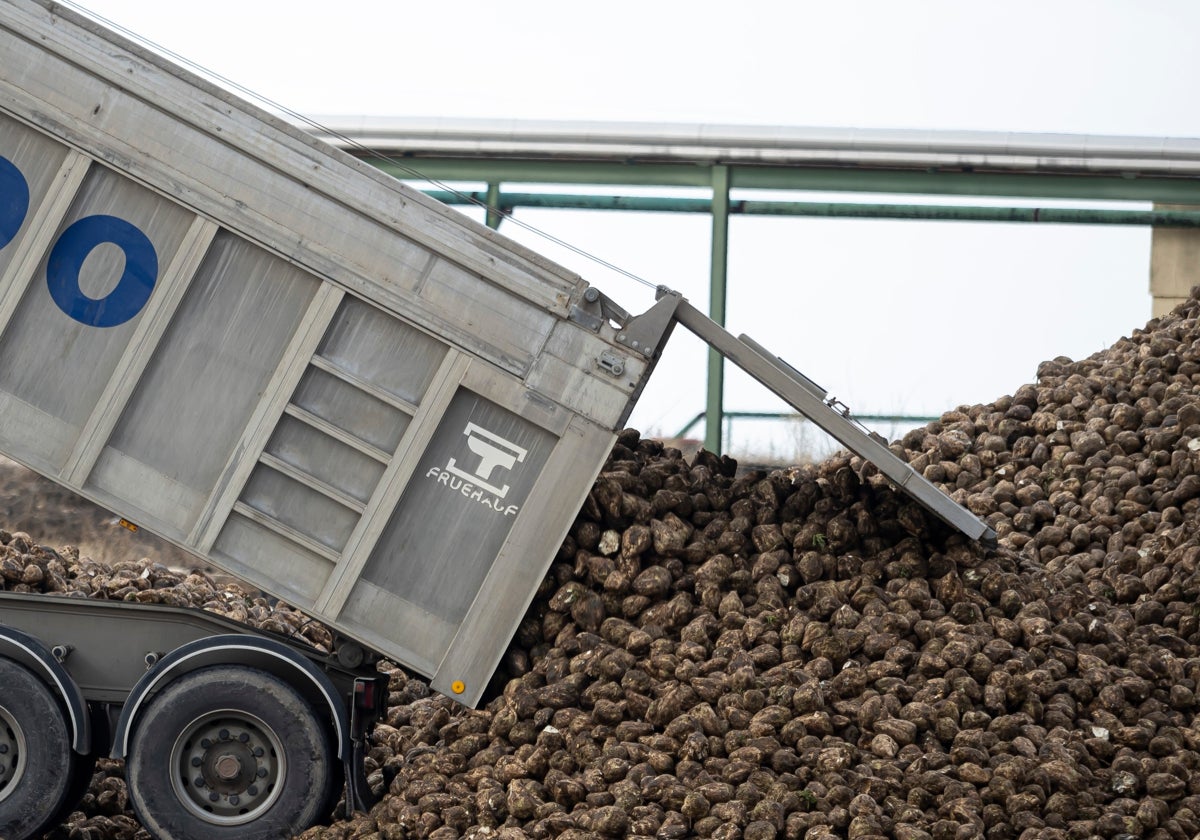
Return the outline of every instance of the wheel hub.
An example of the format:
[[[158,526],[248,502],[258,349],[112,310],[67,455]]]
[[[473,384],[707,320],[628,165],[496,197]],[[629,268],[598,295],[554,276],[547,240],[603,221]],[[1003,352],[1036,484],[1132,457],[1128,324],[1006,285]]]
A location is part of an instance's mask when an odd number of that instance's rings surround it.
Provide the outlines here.
[[[228,825],[248,822],[256,818],[274,802],[279,793],[286,768],[277,736],[266,724],[251,715],[227,710],[204,715],[185,727],[173,749],[171,766],[176,768],[175,789],[181,800],[190,811],[210,823]]]
[[[243,768],[243,763],[238,757],[230,753],[226,753],[217,758],[214,764],[214,769],[218,777],[223,781],[235,781],[241,773]]]
[[[11,714],[0,706],[0,800],[4,799],[15,789],[24,771],[25,761],[25,740],[23,731]]]

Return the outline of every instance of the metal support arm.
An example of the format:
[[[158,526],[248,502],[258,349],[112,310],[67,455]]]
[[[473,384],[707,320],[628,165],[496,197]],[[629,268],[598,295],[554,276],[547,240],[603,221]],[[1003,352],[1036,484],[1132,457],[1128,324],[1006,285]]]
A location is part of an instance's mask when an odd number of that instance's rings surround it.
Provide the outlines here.
[[[902,490],[929,511],[971,539],[990,543],[995,541],[995,532],[981,520],[956,503],[891,451],[881,437],[865,429],[851,418],[849,411],[834,400],[828,399],[826,392],[801,373],[744,334],[737,338],[673,291],[659,290],[660,297],[673,296],[678,298],[674,311],[676,320],[850,450],[872,463]]]

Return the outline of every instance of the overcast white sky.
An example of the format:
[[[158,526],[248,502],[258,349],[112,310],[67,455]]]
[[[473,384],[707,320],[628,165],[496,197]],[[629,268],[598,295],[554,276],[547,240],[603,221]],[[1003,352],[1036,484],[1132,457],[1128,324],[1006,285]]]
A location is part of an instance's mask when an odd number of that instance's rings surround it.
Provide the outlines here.
[[[148,0],[87,0],[82,5],[300,114],[590,120],[1076,133],[1200,137],[1194,87],[1200,76],[1200,4],[1187,0],[862,2],[609,0],[603,4],[540,0],[435,2],[210,0],[202,5]],[[1150,315],[1148,229],[734,217],[731,224],[728,325],[751,334],[861,413],[937,414],[956,405],[990,401],[1033,379],[1038,361],[1060,355],[1082,358],[1142,326]],[[525,211],[519,217],[641,276],[676,288],[704,307],[708,281],[708,221],[702,216]],[[703,352],[697,342],[678,337],[630,422],[647,433],[670,435],[704,407]],[[651,293],[508,225],[501,230],[568,264],[636,312],[652,303]],[[730,373],[726,401],[729,410],[776,410],[783,406],[757,386]],[[775,448],[805,433],[736,424],[733,448]]]

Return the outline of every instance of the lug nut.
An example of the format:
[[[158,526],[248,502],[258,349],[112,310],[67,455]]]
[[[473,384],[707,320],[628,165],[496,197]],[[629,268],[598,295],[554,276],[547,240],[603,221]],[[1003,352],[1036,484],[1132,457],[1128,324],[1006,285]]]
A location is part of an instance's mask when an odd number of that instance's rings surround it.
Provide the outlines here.
[[[227,781],[237,778],[241,770],[241,763],[234,755],[228,754],[224,754],[218,758],[214,764],[214,768],[217,774],[222,780]]]

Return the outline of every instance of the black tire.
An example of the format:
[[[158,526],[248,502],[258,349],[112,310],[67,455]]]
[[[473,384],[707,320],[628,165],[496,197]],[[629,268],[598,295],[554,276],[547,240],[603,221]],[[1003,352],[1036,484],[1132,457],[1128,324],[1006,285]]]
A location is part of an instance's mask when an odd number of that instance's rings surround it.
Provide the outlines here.
[[[83,755],[73,752],[71,768],[71,783],[63,802],[59,807],[55,824],[65,822],[67,818],[75,809],[89,789],[94,776],[99,756],[95,754]]]
[[[111,742],[107,713],[101,708],[89,706],[88,711],[90,717],[92,753],[86,754],[72,753],[71,782],[64,800],[60,806],[53,825],[61,825],[77,807],[91,786],[100,754],[106,755]]]
[[[255,668],[232,665],[206,668],[178,677],[151,699],[136,721],[127,758],[126,773],[131,804],[146,829],[163,840],[267,840],[299,834],[323,816],[335,775],[328,731],[307,701],[285,681]]]
[[[330,767],[331,771],[331,779],[327,795],[319,811],[318,821],[322,822],[333,821],[346,815],[338,813],[341,803],[345,786],[345,775],[341,759],[331,759]]]
[[[25,667],[9,659],[0,658],[0,836],[12,840],[21,840],[42,835],[55,822],[72,786],[76,757],[71,748],[70,730],[60,703],[43,682]]]

